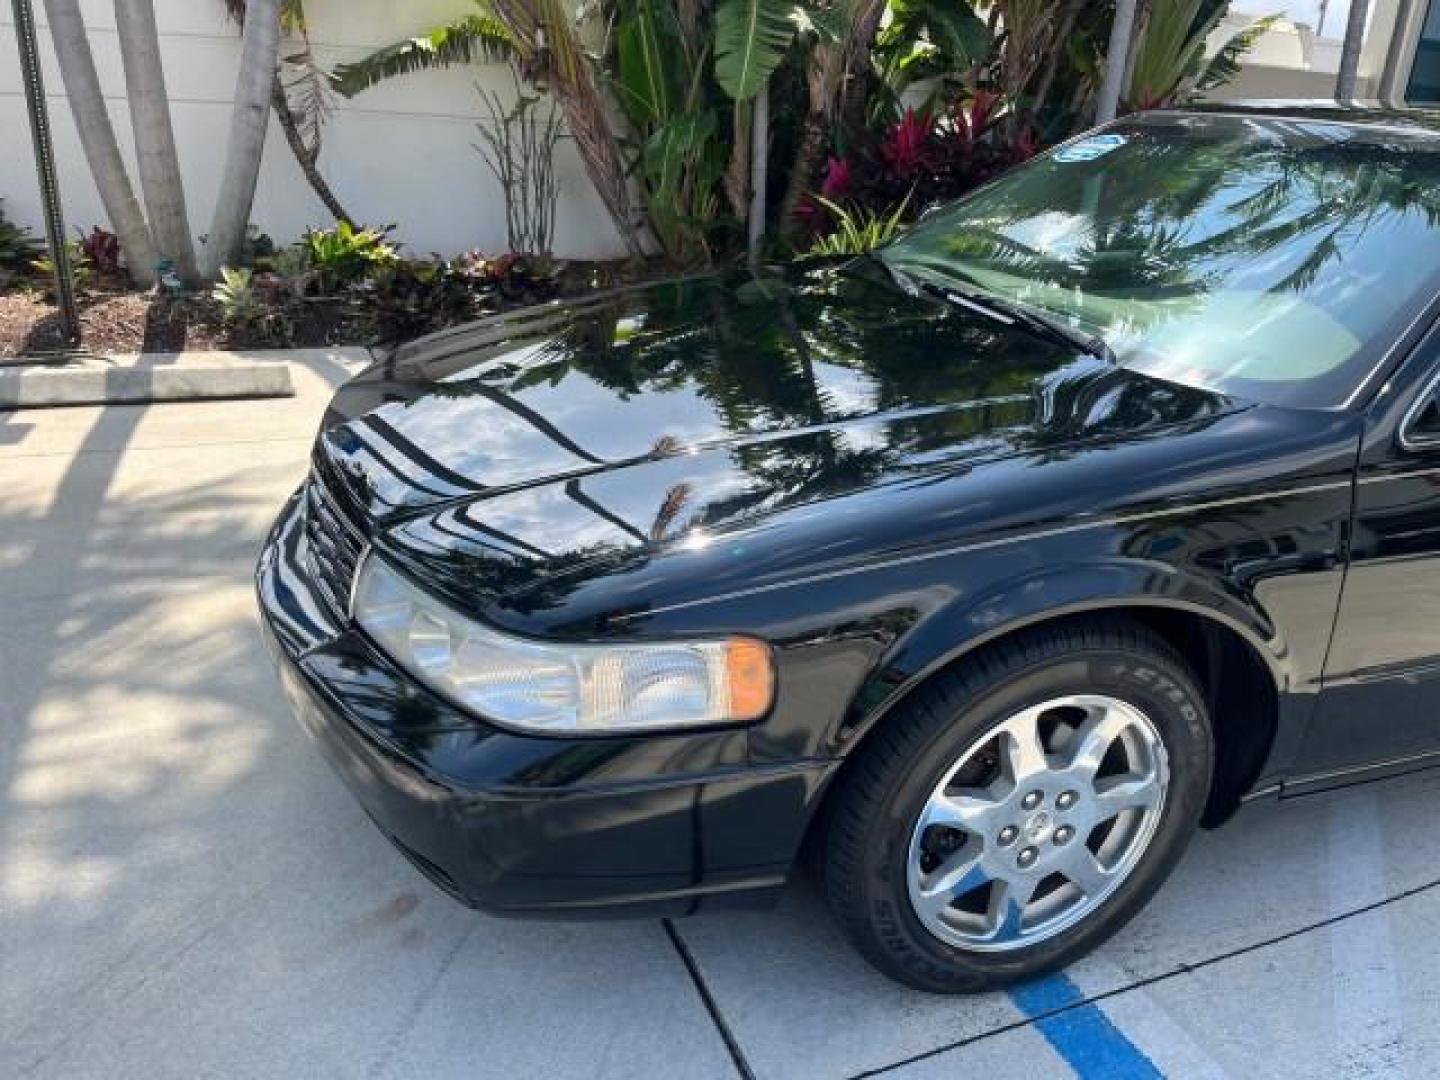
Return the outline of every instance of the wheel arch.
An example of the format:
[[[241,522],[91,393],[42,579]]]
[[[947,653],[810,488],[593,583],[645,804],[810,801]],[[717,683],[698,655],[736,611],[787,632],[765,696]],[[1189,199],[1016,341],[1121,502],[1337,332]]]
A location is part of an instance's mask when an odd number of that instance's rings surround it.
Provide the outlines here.
[[[1282,697],[1292,682],[1284,645],[1262,612],[1244,609],[1227,597],[1222,605],[1202,595],[1150,595],[1140,592],[1102,594],[1027,610],[1012,606],[1010,618],[980,626],[975,618],[950,618],[939,612],[896,645],[864,681],[834,738],[847,760],[871,732],[932,678],[990,646],[1038,627],[1105,616],[1133,619],[1168,642],[1189,664],[1209,704],[1216,743],[1216,765],[1203,823],[1213,827],[1228,818],[1266,772],[1279,735]],[[1034,594],[1037,590],[1027,587],[1020,594]],[[993,602],[983,608],[997,610]]]

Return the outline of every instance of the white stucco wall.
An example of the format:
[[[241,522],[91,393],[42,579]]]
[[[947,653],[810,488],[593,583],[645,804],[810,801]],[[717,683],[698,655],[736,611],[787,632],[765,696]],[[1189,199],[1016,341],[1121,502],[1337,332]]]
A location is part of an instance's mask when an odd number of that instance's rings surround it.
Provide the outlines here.
[[[321,169],[349,211],[365,223],[397,223],[397,236],[412,252],[452,254],[473,248],[496,253],[507,247],[499,186],[473,147],[484,110],[473,85],[478,80],[511,95],[510,76],[503,64],[406,76],[374,88],[352,101],[340,100],[326,132]],[[193,232],[206,233],[218,189],[239,52],[238,32],[225,20],[221,0],[154,0]],[[466,0],[307,0],[312,42],[325,66],[353,58],[471,9]],[[0,9],[0,146],[0,195],[11,218],[38,228],[39,202],[10,4]],[[273,120],[252,219],[279,242],[289,242],[309,225],[329,225],[331,219],[305,182]],[[568,137],[559,149],[560,200],[555,252],[568,257],[610,257],[624,251]],[[35,0],[67,222],[74,229],[106,222],[77,138],[45,26],[42,0]],[[81,0],[102,84],[137,190],[123,77],[110,0]]]

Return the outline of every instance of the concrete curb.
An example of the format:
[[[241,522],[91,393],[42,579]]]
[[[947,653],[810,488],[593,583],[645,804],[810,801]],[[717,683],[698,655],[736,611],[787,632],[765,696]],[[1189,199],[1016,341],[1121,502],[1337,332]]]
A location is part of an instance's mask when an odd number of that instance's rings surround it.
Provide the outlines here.
[[[289,366],[282,361],[224,352],[196,352],[177,354],[150,354],[81,361],[60,366],[9,366],[0,368],[0,409],[88,405],[134,404],[267,397],[289,397],[295,394]]]

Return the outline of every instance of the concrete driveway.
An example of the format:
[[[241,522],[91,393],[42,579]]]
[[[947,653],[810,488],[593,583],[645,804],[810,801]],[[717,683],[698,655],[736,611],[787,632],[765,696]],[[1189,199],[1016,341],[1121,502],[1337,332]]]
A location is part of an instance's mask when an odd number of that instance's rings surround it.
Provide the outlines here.
[[[300,396],[286,400],[0,414],[0,1051],[0,1077],[769,1077],[1302,1076],[1435,1074],[1440,1057],[1440,772],[1248,810],[1221,832],[1203,835],[1155,904],[1098,956],[1062,976],[1007,994],[950,1000],[907,992],[873,973],[837,938],[809,887],[798,882],[777,911],[664,923],[548,924],[501,921],[474,915],[430,888],[379,836],[292,721],[259,643],[249,582],[255,552],[281,501],[303,476],[311,434],[329,390],[354,359],[317,353],[295,371]]]

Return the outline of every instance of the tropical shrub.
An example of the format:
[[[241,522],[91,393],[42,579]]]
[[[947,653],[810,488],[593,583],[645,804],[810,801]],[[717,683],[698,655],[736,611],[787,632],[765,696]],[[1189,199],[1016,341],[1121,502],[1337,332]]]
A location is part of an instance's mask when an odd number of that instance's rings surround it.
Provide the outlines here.
[[[474,282],[447,262],[401,260],[378,269],[358,291],[374,317],[376,338],[385,343],[396,343],[463,321],[472,316],[475,310],[477,291]]]
[[[28,230],[10,221],[4,212],[3,201],[0,201],[0,286],[5,285],[8,281],[29,271],[35,261],[44,257],[45,245]]]
[[[306,231],[298,244],[305,251],[319,288],[328,291],[357,282],[376,270],[392,265],[399,260],[398,248],[389,239],[394,225],[380,229],[354,226],[345,220],[330,229],[311,229]]]
[[[879,212],[861,208],[848,208],[822,197],[818,200],[834,220],[833,231],[817,240],[807,252],[812,256],[853,256],[867,253],[889,242],[901,229],[909,202],[908,198],[889,211]]]
[[[77,238],[66,241],[66,248],[73,286],[78,293],[88,290],[95,282],[95,267],[85,249],[81,239]],[[40,247],[42,254],[30,264],[31,272],[45,282],[48,297],[53,290],[54,264],[46,248]]]
[[[1276,16],[1261,18],[1231,37],[1213,56],[1206,58],[1207,40],[1229,10],[1229,0],[1152,0],[1144,32],[1137,43],[1132,73],[1126,96],[1129,107],[1139,110],[1160,108],[1215,88],[1237,75],[1240,59],[1276,21]]]
[[[317,272],[311,260],[310,250],[304,246],[297,244],[277,252],[268,258],[268,270],[264,272],[264,280],[275,291],[292,300],[297,301],[304,298],[317,278]]]
[[[221,280],[212,289],[211,297],[219,306],[222,318],[227,325],[233,327],[249,327],[257,323],[265,310],[259,299],[251,270],[247,268],[235,268],[223,267],[221,271]]]
[[[95,225],[88,236],[81,232],[77,242],[79,250],[98,276],[108,278],[119,277],[123,272],[120,241],[118,235]]]

